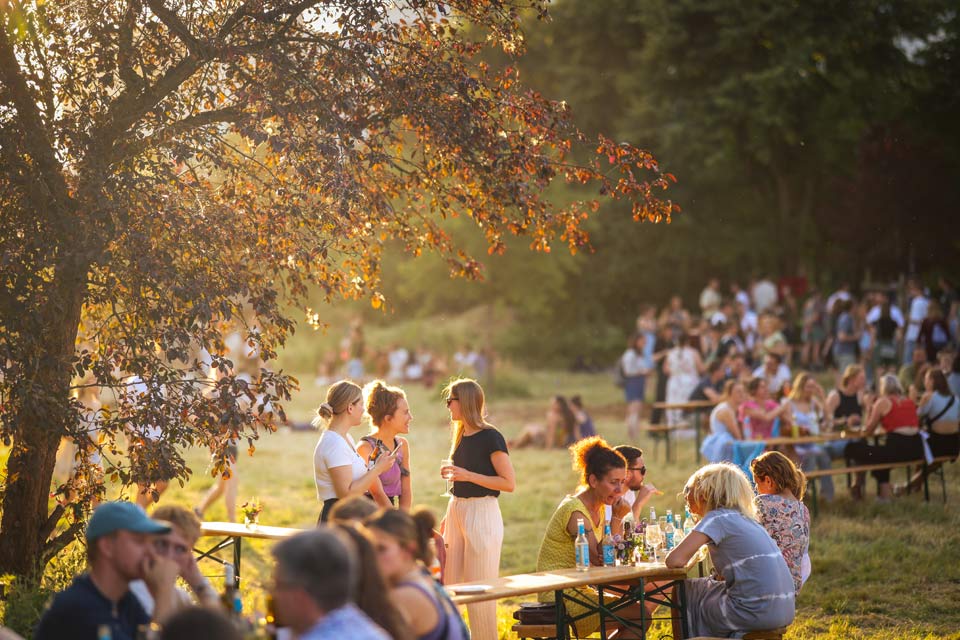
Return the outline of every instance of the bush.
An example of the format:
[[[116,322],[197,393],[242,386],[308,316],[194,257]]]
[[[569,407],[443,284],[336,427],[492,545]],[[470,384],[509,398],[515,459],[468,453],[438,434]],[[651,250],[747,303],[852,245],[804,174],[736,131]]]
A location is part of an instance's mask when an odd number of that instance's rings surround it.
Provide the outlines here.
[[[68,587],[74,578],[86,569],[85,547],[78,543],[73,543],[64,550],[47,565],[44,575],[40,581],[6,576],[1,581],[6,584],[6,601],[1,603],[0,617],[4,625],[26,638],[30,638],[44,610],[54,594]]]

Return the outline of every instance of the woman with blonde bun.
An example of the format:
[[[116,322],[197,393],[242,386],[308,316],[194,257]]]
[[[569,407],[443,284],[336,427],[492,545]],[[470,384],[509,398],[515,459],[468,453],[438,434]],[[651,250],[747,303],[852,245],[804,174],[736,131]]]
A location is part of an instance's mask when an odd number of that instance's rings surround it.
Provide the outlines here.
[[[394,464],[396,457],[389,452],[379,457],[369,469],[364,459],[357,453],[355,444],[349,433],[350,428],[360,425],[364,411],[362,405],[362,389],[349,380],[342,380],[333,384],[328,390],[325,401],[319,406],[313,425],[323,429],[314,451],[314,468],[318,499],[323,504],[318,522],[326,522],[330,510],[339,499],[371,492],[375,501],[382,506],[390,506],[390,502],[384,493],[379,477]]]

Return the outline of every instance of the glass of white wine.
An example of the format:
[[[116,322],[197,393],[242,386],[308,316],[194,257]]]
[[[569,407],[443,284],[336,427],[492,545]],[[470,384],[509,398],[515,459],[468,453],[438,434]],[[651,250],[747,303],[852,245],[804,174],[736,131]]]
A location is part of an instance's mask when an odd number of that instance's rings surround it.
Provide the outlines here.
[[[646,528],[646,540],[647,544],[650,548],[653,561],[657,563],[657,550],[663,541],[662,533],[658,523],[649,523]]]
[[[446,497],[452,497],[452,484],[449,472],[444,474],[443,476],[446,482],[446,487],[444,493],[441,494],[441,496]],[[442,459],[441,462],[441,468],[454,465],[452,459]]]

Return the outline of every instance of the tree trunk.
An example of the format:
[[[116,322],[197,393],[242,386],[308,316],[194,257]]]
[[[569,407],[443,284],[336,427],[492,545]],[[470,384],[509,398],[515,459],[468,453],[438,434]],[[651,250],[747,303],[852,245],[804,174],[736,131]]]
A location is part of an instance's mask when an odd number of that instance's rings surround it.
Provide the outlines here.
[[[43,568],[44,549],[50,531],[49,494],[57,450],[69,416],[67,409],[76,337],[84,298],[88,266],[76,260],[62,263],[58,268],[60,283],[49,293],[38,319],[34,358],[24,358],[26,362],[37,362],[30,370],[32,376],[27,387],[27,375],[21,375],[17,384],[21,389],[22,399],[15,422],[13,444],[7,465],[7,475],[3,499],[3,512],[0,524],[0,574],[7,573],[23,576],[34,575]]]

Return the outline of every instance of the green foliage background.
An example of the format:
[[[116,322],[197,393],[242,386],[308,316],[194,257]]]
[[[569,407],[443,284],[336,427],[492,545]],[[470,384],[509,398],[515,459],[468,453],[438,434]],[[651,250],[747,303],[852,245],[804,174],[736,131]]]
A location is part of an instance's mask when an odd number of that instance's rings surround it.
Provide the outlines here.
[[[945,275],[960,256],[960,245],[946,223],[960,207],[960,135],[955,116],[960,105],[960,19],[955,8],[942,1],[782,2],[735,3],[724,0],[611,0],[587,2],[560,1],[551,6],[551,21],[526,20],[527,54],[522,60],[521,79],[549,97],[567,99],[584,131],[602,131],[650,150],[679,181],[672,195],[684,209],[669,225],[635,224],[626,208],[608,203],[588,223],[592,246],[572,257],[560,246],[548,254],[527,252],[522,241],[513,240],[504,256],[487,256],[483,283],[476,287],[451,278],[442,260],[390,252],[384,258],[384,291],[391,305],[387,314],[355,307],[372,322],[392,324],[486,305],[490,328],[485,335],[452,337],[451,341],[487,344],[531,364],[566,366],[579,357],[604,365],[620,350],[642,302],[661,304],[673,293],[683,294],[691,305],[709,274],[744,284],[753,274],[805,274],[815,284],[828,287],[841,282],[892,282],[903,274]],[[482,234],[465,219],[451,219],[446,228],[469,249],[482,252]],[[576,192],[571,187],[555,189],[554,198],[569,201]]]

